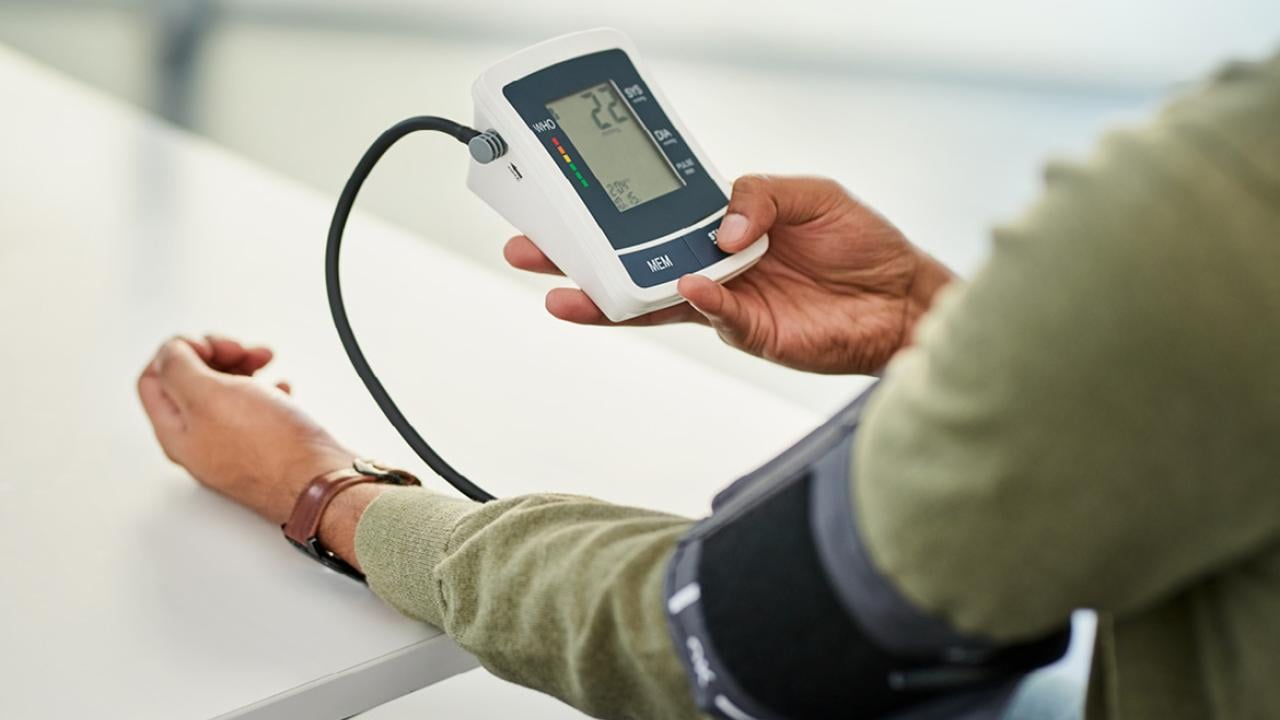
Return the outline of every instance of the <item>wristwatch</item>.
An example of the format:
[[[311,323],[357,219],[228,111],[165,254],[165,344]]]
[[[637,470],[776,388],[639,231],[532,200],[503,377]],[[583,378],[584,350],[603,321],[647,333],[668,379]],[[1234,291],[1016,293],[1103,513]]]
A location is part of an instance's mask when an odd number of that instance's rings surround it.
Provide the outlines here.
[[[364,574],[323,546],[317,536],[324,511],[339,493],[355,485],[368,482],[406,486],[421,486],[419,479],[406,471],[387,468],[367,459],[356,459],[350,468],[340,468],[320,475],[312,479],[300,495],[287,522],[281,526],[285,537],[295,548],[329,568],[363,583],[365,579]]]

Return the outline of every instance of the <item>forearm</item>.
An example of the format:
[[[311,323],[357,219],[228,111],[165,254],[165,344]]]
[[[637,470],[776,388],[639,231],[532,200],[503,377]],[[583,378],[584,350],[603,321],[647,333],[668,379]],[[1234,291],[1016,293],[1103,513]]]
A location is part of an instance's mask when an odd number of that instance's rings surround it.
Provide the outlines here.
[[[616,506],[588,498],[544,495],[500,500],[482,505],[421,490],[365,485],[344,492],[332,503],[321,527],[321,541],[367,574],[371,589],[406,614],[440,627],[497,675],[556,696],[592,715],[603,717],[695,717],[691,696],[667,631],[662,608],[662,575],[675,543],[690,524],[684,519],[654,512]]]

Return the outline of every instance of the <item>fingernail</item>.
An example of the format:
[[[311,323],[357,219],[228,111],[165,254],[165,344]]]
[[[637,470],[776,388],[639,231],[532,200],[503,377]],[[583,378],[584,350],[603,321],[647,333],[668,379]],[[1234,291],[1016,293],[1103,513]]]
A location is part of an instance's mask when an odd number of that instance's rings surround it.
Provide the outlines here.
[[[744,215],[737,213],[730,213],[725,216],[718,229],[716,239],[716,244],[722,247],[729,246],[735,246],[744,238],[749,226],[749,221]]]
[[[710,312],[701,304],[693,298],[687,293],[688,289],[688,283],[683,282],[685,278],[681,278],[682,282],[678,284],[677,289],[680,294],[693,309],[705,318],[709,320],[714,320],[714,315]],[[687,275],[684,277],[693,277],[693,275]],[[680,287],[682,284],[684,287]]]
[[[693,274],[686,274],[680,278],[677,284],[677,291],[692,308],[701,312],[696,302],[687,295],[687,284],[684,279],[691,276]]]

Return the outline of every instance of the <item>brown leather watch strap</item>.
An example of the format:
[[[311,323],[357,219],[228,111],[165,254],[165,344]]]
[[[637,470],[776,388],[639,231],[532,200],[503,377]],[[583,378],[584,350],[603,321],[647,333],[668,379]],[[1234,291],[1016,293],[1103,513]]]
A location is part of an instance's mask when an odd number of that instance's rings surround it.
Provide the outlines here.
[[[355,485],[370,482],[403,485],[421,485],[420,481],[409,473],[399,470],[385,469],[372,462],[363,459],[355,461],[351,468],[342,468],[325,473],[312,479],[300,495],[287,522],[282,527],[285,537],[299,550],[330,568],[363,582],[364,575],[319,543],[318,534],[323,515],[328,506],[339,493]]]
[[[352,468],[342,468],[318,476],[310,482],[299,497],[288,520],[282,528],[286,537],[296,543],[301,544],[308,542],[318,534],[321,519],[325,510],[338,493],[356,484],[377,481],[376,477],[368,476]]]

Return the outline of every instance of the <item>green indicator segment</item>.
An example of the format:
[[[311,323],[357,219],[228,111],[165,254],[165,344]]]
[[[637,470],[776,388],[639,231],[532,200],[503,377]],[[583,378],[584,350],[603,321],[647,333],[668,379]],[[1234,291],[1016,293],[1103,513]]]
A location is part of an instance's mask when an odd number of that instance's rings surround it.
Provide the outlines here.
[[[569,168],[574,177],[577,179],[584,188],[589,187],[588,181],[584,178],[582,174],[577,168],[575,164],[570,162],[569,164]]]

